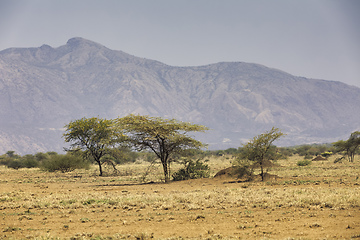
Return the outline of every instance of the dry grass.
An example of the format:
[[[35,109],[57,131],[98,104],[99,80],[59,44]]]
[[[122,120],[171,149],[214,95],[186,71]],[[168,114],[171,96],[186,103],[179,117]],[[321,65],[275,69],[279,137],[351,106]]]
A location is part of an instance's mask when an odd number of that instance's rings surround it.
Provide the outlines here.
[[[304,178],[313,178],[311,177],[320,178],[337,178],[342,179],[347,178],[351,178],[355,179],[360,177],[359,164],[360,159],[358,155],[354,163],[351,163],[345,160],[340,163],[334,163],[334,160],[339,157],[335,155],[324,161],[313,161],[310,165],[301,167],[302,166],[297,166],[297,161],[304,159],[299,156],[294,156],[286,160],[280,160],[276,162],[280,165],[280,167],[271,169],[271,173],[279,176],[285,178],[291,178],[291,177],[303,179]]]
[[[297,224],[289,237],[312,237],[321,236],[321,227],[327,226],[331,230],[335,228],[327,223],[329,216],[337,222],[343,217],[351,222],[348,228],[335,238],[356,236],[355,226],[360,226],[360,220],[353,215],[360,213],[360,158],[356,159],[354,163],[344,162],[335,164],[332,159],[322,162],[313,162],[310,166],[297,167],[298,156],[289,159],[277,161],[280,166],[269,169],[269,173],[276,174],[278,178],[265,182],[240,182],[230,179],[203,179],[161,184],[163,170],[159,167],[148,169],[149,163],[138,163],[118,166],[120,176],[96,177],[97,169],[75,171],[71,173],[48,173],[33,169],[12,170],[0,166],[0,236],[13,239],[24,238],[46,239],[51,238],[96,239],[100,239],[110,236],[115,239],[134,239],[167,238],[178,239],[182,238],[227,239],[242,237],[259,239],[285,237],[288,230],[281,231],[281,222],[287,219],[297,219],[308,218],[313,222]],[[230,166],[233,159],[226,157],[211,158],[208,163],[212,170],[212,177],[217,171]],[[313,235],[297,235],[306,224],[305,229],[311,228]],[[252,230],[257,226],[262,226],[263,232],[272,233],[260,235]],[[143,184],[140,182],[146,170],[150,171],[145,181],[154,183]],[[196,234],[184,231],[183,227],[190,228],[194,223]],[[90,233],[76,233],[76,228],[93,230]],[[174,164],[173,171],[181,166]],[[156,226],[152,222],[162,223]],[[120,234],[117,229],[122,229]]]

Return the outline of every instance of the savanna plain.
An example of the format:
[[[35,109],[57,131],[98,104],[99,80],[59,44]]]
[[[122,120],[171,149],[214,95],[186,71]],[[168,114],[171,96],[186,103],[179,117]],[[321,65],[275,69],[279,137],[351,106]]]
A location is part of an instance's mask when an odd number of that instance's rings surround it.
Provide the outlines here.
[[[263,182],[257,178],[252,181],[244,181],[228,176],[213,177],[217,172],[231,166],[232,156],[211,157],[207,163],[211,169],[211,178],[162,183],[163,172],[160,166],[149,167],[149,163],[140,162],[118,165],[118,175],[97,176],[98,170],[95,166],[87,170],[77,170],[68,173],[54,172],[44,172],[39,169],[22,169],[16,170],[0,166],[0,239],[360,239],[360,159],[357,155],[354,162],[343,161],[334,163],[335,155],[323,161],[314,161],[308,166],[298,166],[297,162],[303,158],[294,155],[285,160],[279,160],[267,171],[272,175]],[[173,172],[181,166],[173,164]]]

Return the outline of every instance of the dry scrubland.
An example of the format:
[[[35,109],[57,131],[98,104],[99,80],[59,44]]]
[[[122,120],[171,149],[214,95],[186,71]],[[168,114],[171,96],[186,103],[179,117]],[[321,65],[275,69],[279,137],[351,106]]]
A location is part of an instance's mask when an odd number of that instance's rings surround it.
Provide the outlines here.
[[[346,162],[333,164],[334,157],[330,157],[328,161],[313,162],[310,166],[300,167],[296,164],[300,157],[292,157],[287,160],[278,161],[278,167],[273,167],[269,173],[279,176],[265,181],[242,182],[229,178],[215,178],[183,181],[166,184],[161,183],[162,173],[160,166],[149,170],[151,174],[145,179],[146,184],[142,184],[141,179],[149,164],[138,163],[119,166],[120,176],[96,177],[98,169],[94,166],[91,170],[83,170],[70,173],[50,173],[42,172],[38,169],[29,169],[13,170],[0,166],[0,238],[5,239],[177,239],[360,239],[360,160],[358,155],[353,163]],[[217,171],[231,166],[231,157],[223,156],[209,161],[213,177]],[[180,166],[174,166],[173,170]]]

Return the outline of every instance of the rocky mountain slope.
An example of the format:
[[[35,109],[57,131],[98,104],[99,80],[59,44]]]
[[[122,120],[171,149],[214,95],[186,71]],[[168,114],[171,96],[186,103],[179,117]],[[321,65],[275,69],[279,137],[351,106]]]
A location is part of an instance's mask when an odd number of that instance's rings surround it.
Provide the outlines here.
[[[65,145],[62,138],[63,126],[71,120],[85,117],[98,116],[106,118],[113,118],[131,113],[137,113],[176,119],[205,125],[211,128],[209,132],[196,136],[214,149],[237,147],[244,141],[274,126],[279,127],[287,136],[276,145],[289,145],[318,142],[331,142],[348,137],[351,132],[360,129],[360,89],[340,82],[318,80],[296,77],[282,71],[255,64],[236,62],[225,62],[203,66],[191,67],[179,67],[169,66],[160,62],[136,57],[120,51],[111,50],[97,43],[81,38],[72,38],[65,45],[55,48],[45,45],[38,48],[13,48],[0,51],[0,154],[12,149],[21,154],[43,151],[61,151]]]

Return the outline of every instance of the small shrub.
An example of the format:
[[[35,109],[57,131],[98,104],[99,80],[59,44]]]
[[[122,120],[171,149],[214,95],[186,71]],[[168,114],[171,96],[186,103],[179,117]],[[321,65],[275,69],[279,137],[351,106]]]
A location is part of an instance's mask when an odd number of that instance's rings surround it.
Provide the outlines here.
[[[89,222],[91,220],[88,218],[82,218],[79,220],[83,223]]]
[[[311,164],[313,162],[310,160],[308,160],[304,159],[306,160],[301,160],[297,162],[297,165],[300,166],[306,166]]]
[[[59,171],[63,172],[63,173],[72,171],[76,169],[80,169],[85,168],[86,170],[89,166],[89,162],[82,159],[81,157],[72,155],[71,154],[67,154],[65,155],[53,155],[48,159],[44,160],[42,164],[42,169],[51,172]]]
[[[183,163],[185,166],[181,169],[176,172],[172,175],[174,181],[178,181],[190,179],[206,178],[210,176],[210,169],[208,165],[204,163],[199,159],[195,161],[186,159]]]
[[[234,167],[235,174],[236,174],[238,178],[242,178],[245,177],[249,179],[251,179],[253,175],[254,167],[253,168],[253,163],[247,159],[237,159],[235,162],[233,167]]]
[[[333,154],[332,152],[324,152],[320,154],[322,155],[320,156],[327,158]]]

